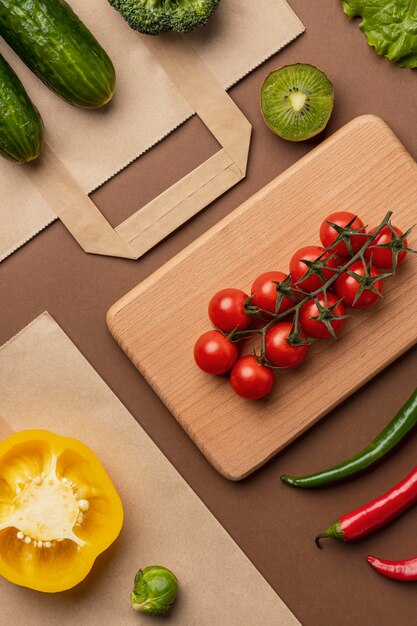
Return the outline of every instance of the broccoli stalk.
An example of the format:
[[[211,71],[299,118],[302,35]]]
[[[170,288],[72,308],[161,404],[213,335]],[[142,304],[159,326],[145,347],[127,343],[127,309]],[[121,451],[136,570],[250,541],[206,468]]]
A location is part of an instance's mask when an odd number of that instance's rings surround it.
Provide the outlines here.
[[[109,0],[111,5],[120,12],[131,28],[149,35],[156,35],[162,32],[170,30],[183,33],[189,32],[207,23],[221,0]]]

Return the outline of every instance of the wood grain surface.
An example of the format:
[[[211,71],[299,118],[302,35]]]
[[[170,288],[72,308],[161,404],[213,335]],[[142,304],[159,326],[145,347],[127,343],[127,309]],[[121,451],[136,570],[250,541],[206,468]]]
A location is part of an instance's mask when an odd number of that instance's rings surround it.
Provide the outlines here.
[[[387,282],[385,297],[371,311],[355,312],[336,343],[320,342],[313,346],[305,363],[296,370],[278,373],[273,392],[267,400],[252,403],[235,396],[226,378],[208,376],[199,371],[193,362],[193,346],[197,337],[211,326],[207,316],[207,302],[216,290],[231,286],[249,290],[252,281],[261,272],[273,269],[286,271],[291,254],[300,246],[318,243],[318,227],[325,215],[336,210],[349,210],[359,213],[369,226],[376,225],[389,209],[394,211],[394,223],[404,229],[416,221],[417,165],[386,124],[375,116],[360,116],[345,126],[229,215],[116,303],[109,311],[107,321],[113,336],[203,453],[218,471],[230,480],[239,480],[251,473],[417,341],[417,329],[409,310],[417,306],[417,277],[414,258]]]

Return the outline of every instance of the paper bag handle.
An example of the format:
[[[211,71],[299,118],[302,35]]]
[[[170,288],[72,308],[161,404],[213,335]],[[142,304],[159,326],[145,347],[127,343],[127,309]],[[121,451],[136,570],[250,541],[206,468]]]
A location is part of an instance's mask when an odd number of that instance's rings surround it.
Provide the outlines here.
[[[86,252],[133,259],[137,259],[215,199],[245,177],[251,136],[251,125],[197,53],[182,36],[174,33],[167,33],[158,37],[141,37],[142,43],[148,47],[168,76],[214,136],[222,147],[217,153],[136,212],[114,229],[89,197],[85,194],[52,149],[47,144],[41,159],[26,169],[27,174],[44,199]]]

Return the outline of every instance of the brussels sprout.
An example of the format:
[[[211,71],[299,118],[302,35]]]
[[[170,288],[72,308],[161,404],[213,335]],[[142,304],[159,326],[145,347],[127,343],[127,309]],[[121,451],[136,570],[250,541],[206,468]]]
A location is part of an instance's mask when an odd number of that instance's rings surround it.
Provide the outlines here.
[[[133,608],[148,615],[160,615],[165,613],[169,610],[176,598],[178,589],[178,582],[176,576],[169,570],[161,566],[149,566],[142,570],[139,570],[134,579],[134,587],[130,597]]]

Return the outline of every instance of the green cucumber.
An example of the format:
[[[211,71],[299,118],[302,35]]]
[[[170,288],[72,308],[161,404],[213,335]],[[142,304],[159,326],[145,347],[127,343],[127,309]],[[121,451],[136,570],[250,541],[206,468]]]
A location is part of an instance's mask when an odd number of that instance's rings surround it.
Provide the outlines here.
[[[34,160],[40,155],[43,144],[43,123],[38,111],[31,101],[18,77],[4,58],[0,54],[0,154],[11,161],[18,163],[22,163]]]
[[[115,84],[115,70],[109,57],[91,33],[64,0],[0,0],[0,34],[25,63],[43,82],[60,96],[72,104],[88,108],[98,108],[107,103],[113,95]]]

